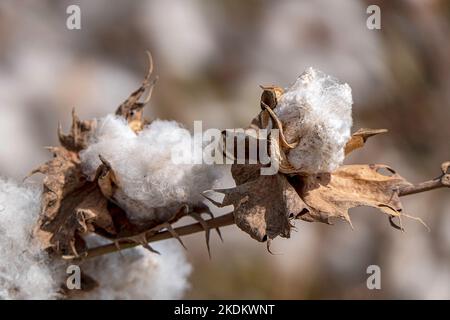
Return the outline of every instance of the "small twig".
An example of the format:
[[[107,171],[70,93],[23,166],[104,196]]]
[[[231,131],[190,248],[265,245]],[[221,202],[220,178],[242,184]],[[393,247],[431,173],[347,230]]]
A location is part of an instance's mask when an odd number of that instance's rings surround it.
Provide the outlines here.
[[[418,193],[429,191],[435,189],[447,187],[450,187],[449,182],[450,184],[450,175],[447,175],[447,184],[443,183],[441,178],[436,179],[409,186],[404,187],[400,189],[399,194],[399,196],[405,196]]]
[[[399,191],[399,196],[404,196],[424,192],[435,189],[447,187],[450,187],[450,173],[448,172],[450,167],[450,162],[444,162],[441,167],[442,172],[441,176],[435,179],[420,183],[408,186],[402,187]]]
[[[134,242],[125,242],[123,243],[119,242],[119,247],[114,243],[112,243],[87,250],[85,254],[82,258],[87,259],[97,257],[106,254],[112,253],[121,250],[135,247],[141,245]],[[234,224],[234,218],[233,213],[229,213],[224,215],[214,218],[206,220],[206,225],[207,224],[209,228],[217,228],[226,226]],[[179,236],[183,236],[199,232],[204,231],[204,227],[199,223],[194,223],[196,224],[192,224],[175,228],[174,230]],[[152,236],[147,238],[148,242],[149,243],[163,240],[168,239],[173,237],[172,233],[168,231],[162,231],[164,232],[159,232]]]

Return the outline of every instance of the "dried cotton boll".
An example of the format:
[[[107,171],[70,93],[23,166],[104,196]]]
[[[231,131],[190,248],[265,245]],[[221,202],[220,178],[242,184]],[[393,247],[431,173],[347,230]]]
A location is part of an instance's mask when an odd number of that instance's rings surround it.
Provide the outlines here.
[[[342,84],[336,79],[312,68],[308,68],[280,98],[274,111],[283,124],[285,136],[290,143],[300,142],[295,148],[288,151],[287,158],[291,165],[301,172],[311,174],[322,172],[331,172],[340,166],[344,159],[344,147],[349,138],[352,124],[352,98],[351,89],[348,84]]]
[[[82,298],[89,299],[180,299],[189,287],[189,284],[187,279],[191,272],[192,267],[187,261],[183,248],[174,240],[169,240],[151,245],[163,254],[156,255],[141,247],[124,250],[119,253],[115,253],[99,257],[85,262],[81,267],[84,272],[92,277],[98,282],[99,286],[92,290],[83,294]],[[94,241],[97,245],[101,243],[97,237]],[[89,241],[92,246],[92,239]]]
[[[39,214],[41,190],[37,188],[31,188],[19,185],[13,182],[0,179],[0,299],[50,299],[58,297],[57,291],[61,282],[57,279],[59,274],[56,269],[56,265],[51,264],[45,252],[41,250],[40,245],[31,235]]]
[[[99,120],[97,128],[92,141],[86,150],[81,153],[81,158],[84,170],[88,175],[92,176],[100,164],[99,154],[109,161],[119,181],[122,195],[117,198],[132,219],[148,219],[157,214],[149,209],[174,206],[184,203],[195,204],[203,201],[202,192],[213,188],[221,176],[223,171],[211,165],[193,164],[194,156],[193,147],[195,143],[201,144],[202,140],[194,139],[188,130],[184,129],[174,121],[154,121],[137,134],[130,129],[124,119],[112,115]],[[172,159],[173,150],[184,155],[185,164],[180,164]],[[126,198],[133,199],[143,205],[130,207]]]

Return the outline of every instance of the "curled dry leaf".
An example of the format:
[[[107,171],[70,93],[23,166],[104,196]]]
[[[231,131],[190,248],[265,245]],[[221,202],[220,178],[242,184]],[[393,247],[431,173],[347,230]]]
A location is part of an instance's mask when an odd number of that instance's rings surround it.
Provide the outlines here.
[[[61,124],[58,125],[58,137],[61,144],[66,150],[74,152],[78,152],[85,148],[86,148],[91,133],[94,129],[96,125],[96,122],[92,120],[81,121],[76,114],[75,109],[72,109],[72,125],[70,133],[66,135],[63,132]]]
[[[75,247],[75,240],[74,235],[78,225],[75,218],[74,228],[67,231],[69,220],[75,217],[69,217],[63,213],[61,209],[66,202],[66,197],[74,192],[84,184],[84,180],[79,165],[79,160],[75,153],[67,150],[63,147],[56,147],[51,149],[53,153],[54,158],[35,170],[30,174],[41,173],[45,175],[43,183],[43,191],[41,207],[41,214],[35,234],[42,241],[44,248],[54,247],[58,251],[64,254],[72,252]],[[73,211],[68,214],[72,216]],[[64,224],[67,228],[62,227]]]
[[[71,131],[68,135],[64,135],[59,127],[58,134],[60,138],[61,146],[49,148],[55,157],[31,173],[40,173],[44,174],[41,214],[35,234],[43,244],[44,248],[52,248],[58,254],[72,256],[85,249],[85,245],[80,235],[97,227],[114,232],[111,218],[107,210],[107,200],[102,194],[96,180],[88,181],[82,172],[78,152],[84,148],[95,125],[94,121],[80,121],[74,111]]]
[[[342,166],[332,173],[323,173],[315,175],[286,175],[281,173],[271,176],[260,175],[260,166],[254,165],[233,165],[232,173],[237,185],[235,188],[218,190],[215,191],[225,194],[224,200],[220,206],[234,205],[235,224],[257,241],[264,241],[278,236],[289,237],[291,225],[290,220],[294,218],[310,222],[320,222],[330,224],[334,218],[340,218],[350,223],[349,209],[360,206],[367,206],[376,208],[387,215],[393,225],[392,219],[396,217],[400,220],[401,227],[402,207],[398,192],[413,185],[387,166],[378,164],[370,165],[352,165]],[[383,173],[390,172],[389,176]]]
[[[289,237],[291,228],[290,219],[306,209],[306,206],[292,186],[283,175],[259,175],[260,166],[254,165],[234,165],[232,170],[238,186],[232,189],[215,190],[218,192],[225,193],[225,197],[221,206],[233,205],[235,221],[236,225],[255,239],[259,241],[264,241],[280,236],[287,238]]]
[[[258,129],[266,128],[269,126],[270,116],[269,111],[265,108],[274,109],[276,106],[280,98],[284,91],[281,87],[271,85],[271,86],[261,86],[260,87],[263,91],[261,95],[260,102],[261,112],[251,121],[250,127]]]
[[[362,148],[366,142],[368,138],[379,134],[388,132],[388,130],[386,129],[374,129],[362,128],[353,133],[352,135],[345,147],[345,155],[347,155],[351,152],[355,150],[355,149]]]
[[[335,218],[341,218],[351,223],[350,217],[348,213],[348,209],[360,206],[368,206],[377,208],[386,214],[391,218],[396,217],[401,218],[402,210],[402,206],[398,195],[400,188],[412,185],[399,175],[392,169],[384,165],[348,165],[341,167],[332,173],[326,173],[313,176],[302,177],[302,182],[298,191],[303,199],[310,209],[308,213],[302,216],[302,220],[330,223],[330,219]],[[386,170],[392,174],[389,176],[382,174],[382,169]]]
[[[154,85],[155,85],[158,78],[159,77],[155,77],[152,81],[151,78],[153,71],[153,61],[150,52],[147,52],[148,60],[148,68],[147,73],[140,87],[136,90],[118,107],[116,111],[116,115],[124,117],[127,121],[131,129],[132,129],[136,132],[141,131],[146,124],[148,123],[145,119],[143,114],[145,105],[150,101]],[[144,101],[140,102],[142,97],[147,90],[147,95]]]

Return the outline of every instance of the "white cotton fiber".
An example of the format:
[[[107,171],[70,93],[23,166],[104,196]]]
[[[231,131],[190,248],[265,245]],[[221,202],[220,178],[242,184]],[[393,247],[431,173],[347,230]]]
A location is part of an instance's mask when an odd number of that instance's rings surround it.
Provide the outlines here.
[[[195,158],[202,155],[193,154],[194,143],[202,144],[202,140],[194,139],[188,130],[184,129],[176,121],[166,121],[158,120],[154,121],[137,134],[131,130],[124,119],[112,115],[99,120],[93,139],[87,149],[80,154],[85,173],[92,176],[100,164],[99,155],[103,156],[110,163],[118,178],[121,190],[125,193],[126,197],[136,200],[144,206],[143,210],[127,207],[126,200],[121,203],[125,208],[132,219],[151,218],[152,211],[147,208],[166,207],[183,203],[195,204],[203,200],[201,193],[206,190],[212,189],[222,173],[220,169],[211,165],[199,164],[194,164]],[[180,164],[172,159],[173,150],[184,155],[187,164]]]
[[[287,153],[288,160],[292,166],[302,172],[310,174],[321,172],[331,172],[341,165],[344,159],[344,148],[347,141],[350,137],[350,132],[352,124],[352,98],[351,89],[348,84],[342,84],[336,79],[312,68],[308,68],[281,97],[274,111],[283,123],[286,137],[290,143],[299,141],[298,145]]]
[[[57,279],[55,268],[51,265],[45,252],[41,250],[39,243],[30,236],[37,220],[40,208],[40,200],[41,190],[37,188],[31,188],[19,185],[10,181],[6,181],[0,178],[0,299],[50,299],[58,297],[57,293],[60,283]]]
[[[162,254],[160,255],[150,252],[142,247],[124,250],[119,253],[115,253],[99,257],[85,262],[82,266],[82,271],[91,276],[98,282],[99,286],[94,289],[82,295],[82,298],[89,299],[180,299],[189,287],[189,284],[187,279],[191,272],[191,265],[188,263],[183,249],[176,240],[169,240],[151,245]],[[99,242],[96,238],[94,242]]]

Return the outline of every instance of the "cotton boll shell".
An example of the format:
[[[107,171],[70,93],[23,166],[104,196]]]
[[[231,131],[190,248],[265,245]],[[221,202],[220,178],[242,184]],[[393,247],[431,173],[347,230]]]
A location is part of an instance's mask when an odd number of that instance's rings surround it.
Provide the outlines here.
[[[312,68],[308,68],[280,98],[274,111],[281,121],[286,139],[290,143],[299,143],[292,150],[285,150],[289,162],[299,173],[311,174],[322,172],[331,172],[341,165],[344,159],[344,147],[349,138],[352,124],[352,100],[351,89],[348,84],[342,84],[336,79]]]

